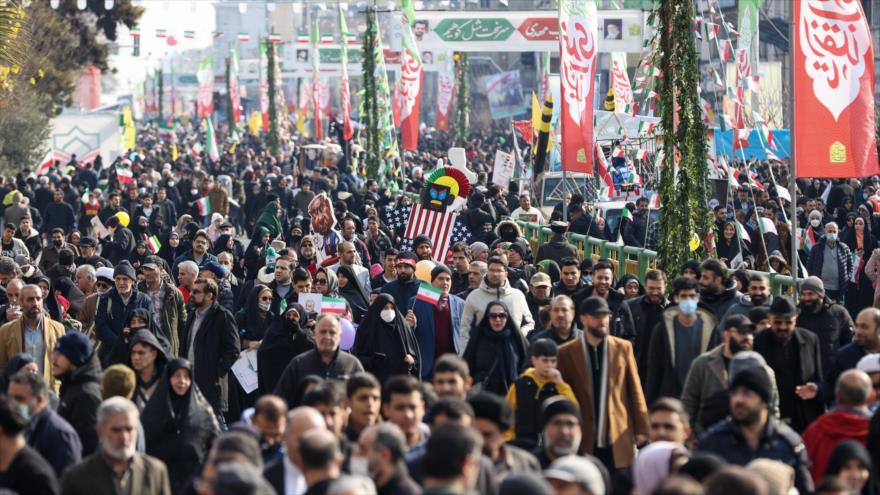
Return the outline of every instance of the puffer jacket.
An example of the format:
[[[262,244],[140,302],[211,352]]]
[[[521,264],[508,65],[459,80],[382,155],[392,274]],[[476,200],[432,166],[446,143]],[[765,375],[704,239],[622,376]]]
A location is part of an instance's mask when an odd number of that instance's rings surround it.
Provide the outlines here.
[[[483,318],[483,313],[490,302],[498,300],[506,304],[509,310],[512,321],[518,325],[522,335],[526,335],[534,329],[535,323],[533,319],[523,292],[514,288],[506,281],[498,288],[490,288],[484,278],[479,287],[471,292],[466,299],[460,326],[462,330],[461,340],[459,350],[463,352],[470,338],[470,330]]]

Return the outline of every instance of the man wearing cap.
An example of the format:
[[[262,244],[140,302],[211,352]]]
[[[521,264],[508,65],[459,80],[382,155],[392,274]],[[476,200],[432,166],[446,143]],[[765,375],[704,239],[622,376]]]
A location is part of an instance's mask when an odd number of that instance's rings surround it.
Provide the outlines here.
[[[100,266],[111,267],[112,265],[110,261],[96,254],[96,249],[98,244],[96,238],[89,236],[82,237],[78,246],[80,255],[75,260],[75,264],[79,266],[88,264],[96,268]]]
[[[128,259],[135,247],[135,243],[134,236],[131,230],[121,224],[119,218],[114,215],[105,221],[105,226],[110,233],[110,235],[102,239],[102,255],[111,262],[111,266],[117,265],[120,261]]]
[[[771,326],[770,330],[757,335],[754,340],[754,350],[762,355],[776,374],[776,382],[780,395],[780,414],[783,421],[799,432],[824,412],[824,403],[818,395],[818,385],[824,377],[819,340],[815,334],[807,330],[796,327],[797,308],[789,297],[780,296],[775,298],[769,312]]]
[[[797,320],[797,326],[810,331],[819,338],[823,370],[830,371],[834,366],[834,358],[838,349],[852,342],[854,331],[854,324],[848,311],[841,305],[827,297],[823,281],[819,277],[811,276],[805,279],[800,288],[799,314]]]
[[[539,339],[546,338],[550,339],[558,345],[562,345],[568,342],[576,339],[582,335],[583,331],[576,326],[575,321],[575,304],[570,296],[564,295],[557,295],[551,300],[549,312],[550,321],[548,327],[540,331],[533,331],[527,336],[530,343],[534,343]]]
[[[514,418],[514,413],[510,404],[498,395],[486,392],[481,392],[467,399],[474,411],[474,417],[473,426],[484,438],[483,454],[492,461],[496,479],[500,480],[509,474],[527,472],[536,472],[540,470],[539,462],[532,454],[518,447],[505,443],[505,433],[513,426]]]
[[[571,385],[582,411],[584,422],[584,433],[579,452],[594,454],[610,469],[627,467],[633,463],[635,447],[647,441],[649,430],[646,405],[631,344],[627,341],[609,335],[611,312],[606,301],[599,297],[590,297],[580,304],[579,319],[585,333],[580,337],[559,347],[558,367],[565,382]]]
[[[872,385],[872,388],[875,392],[880,391],[880,353],[874,353],[863,356],[859,361],[856,368],[866,373],[871,381]],[[873,400],[868,403],[868,407],[872,414],[878,410],[878,403],[880,403],[880,397],[876,393],[872,396]]]
[[[769,375],[761,368],[750,368],[737,373],[730,385],[730,417],[713,426],[700,440],[696,450],[712,453],[719,456],[728,463],[744,466],[757,457],[781,461],[795,469],[795,486],[800,493],[813,493],[813,483],[809,470],[809,460],[801,437],[787,425],[775,419],[768,411],[771,385]]]
[[[660,321],[653,330],[647,352],[647,365],[642,376],[645,384],[644,391],[646,400],[650,404],[660,397],[680,397],[688,373],[694,360],[700,355],[716,345],[715,317],[705,309],[698,306],[700,297],[697,291],[698,287],[697,281],[688,277],[679,277],[674,281],[671,297],[676,303],[665,310]]]
[[[808,273],[817,275],[822,280],[826,297],[843,304],[845,295],[853,275],[853,264],[850,249],[846,244],[838,241],[839,226],[834,222],[828,222],[824,228],[824,236],[814,245],[810,251],[806,267]]]
[[[405,315],[409,312],[410,308],[408,304],[411,299],[416,296],[421,281],[415,277],[416,256],[413,252],[405,251],[398,254],[395,260],[395,268],[397,279],[386,284],[381,288],[381,293],[389,294],[394,298],[398,311]]]
[[[144,280],[138,283],[137,287],[139,292],[147,295],[151,301],[153,311],[151,315],[156,326],[170,345],[172,354],[178,355],[180,345],[179,337],[186,327],[186,314],[185,305],[182,293],[171,283],[164,280],[162,276],[165,268],[164,260],[156,256],[148,256],[141,267],[144,275]]]
[[[461,318],[465,303],[462,299],[450,293],[451,285],[451,270],[445,265],[439,264],[431,272],[431,285],[441,291],[440,298],[436,304],[413,297],[408,303],[408,307],[412,307],[412,316],[415,321],[414,331],[418,344],[420,355],[419,360],[422,380],[430,380],[433,373],[433,367],[435,360],[444,354],[451,353],[458,354],[461,349],[460,344]]]
[[[550,305],[551,301],[551,290],[552,286],[550,277],[546,273],[540,272],[532,276],[529,284],[530,288],[526,296],[526,301],[533,320],[536,322],[536,326],[541,322],[540,313],[542,309]]]
[[[114,287],[100,296],[95,317],[95,331],[98,339],[101,343],[99,356],[104,367],[119,363],[126,363],[128,354],[128,340],[131,336],[124,332],[125,325],[134,310],[140,308],[152,312],[152,303],[149,296],[136,289],[137,277],[134,269],[128,261],[124,260],[117,265],[113,273]]]
[[[587,459],[574,456],[569,456],[555,460],[544,472],[544,477],[556,491],[557,494],[599,495],[606,493],[606,485],[600,471],[594,463]]]
[[[95,291],[91,294],[87,295],[80,310],[77,315],[77,319],[82,325],[83,331],[89,331],[92,327],[95,317],[100,296],[112,288],[114,284],[113,277],[113,269],[108,267],[99,267],[95,272],[96,281],[95,284]]]
[[[223,307],[229,311],[234,313],[234,295],[229,284],[227,277],[229,273],[224,266],[217,261],[205,261],[199,268],[199,277],[212,280],[218,285],[218,297],[217,302]]]
[[[578,258],[578,252],[576,246],[569,242],[565,234],[568,230],[568,223],[560,221],[553,221],[550,226],[552,234],[548,242],[539,247],[535,262],[537,263],[545,259],[554,260],[560,260],[570,257]]]
[[[25,352],[33,357],[37,365],[39,374],[43,376],[49,386],[55,391],[59,390],[60,384],[53,376],[51,372],[51,354],[58,340],[65,335],[65,328],[60,322],[53,320],[44,312],[42,291],[38,285],[24,285],[20,290],[20,294],[17,301],[20,305],[20,317],[5,324],[0,329],[0,367],[5,367],[11,358],[20,353]]]
[[[61,388],[57,413],[71,425],[80,437],[83,449],[83,457],[90,454],[97,448],[97,436],[95,430],[97,408],[101,401],[101,367],[91,343],[85,334],[78,332],[71,332],[58,339],[51,356],[51,372],[53,377],[61,381]]]
[[[828,461],[834,448],[844,440],[854,440],[864,445],[867,440],[872,413],[867,406],[872,389],[872,382],[867,373],[858,369],[850,369],[840,375],[835,388],[835,407],[812,422],[804,431],[802,436],[811,462],[811,471],[814,482],[818,483],[825,474]]]

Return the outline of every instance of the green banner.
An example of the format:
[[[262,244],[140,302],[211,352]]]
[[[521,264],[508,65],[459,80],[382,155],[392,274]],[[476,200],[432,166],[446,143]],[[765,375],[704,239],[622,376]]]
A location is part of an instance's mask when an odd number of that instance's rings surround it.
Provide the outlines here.
[[[443,20],[435,27],[435,32],[440,39],[447,42],[471,42],[506,41],[516,29],[508,20],[501,18],[480,18],[458,19],[448,18]]]

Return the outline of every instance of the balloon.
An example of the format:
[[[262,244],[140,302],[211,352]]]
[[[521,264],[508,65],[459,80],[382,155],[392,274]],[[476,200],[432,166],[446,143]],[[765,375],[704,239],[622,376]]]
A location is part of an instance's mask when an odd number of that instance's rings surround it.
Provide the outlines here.
[[[128,226],[130,222],[130,219],[129,214],[123,211],[119,211],[115,215],[119,220],[120,224],[123,228]]]
[[[340,348],[344,351],[349,351],[353,345],[355,340],[355,336],[356,332],[353,324],[349,319],[340,318],[342,334],[341,337]]]
[[[421,260],[416,264],[415,275],[420,280],[430,283],[431,281],[431,273],[435,266],[435,263],[429,260]]]

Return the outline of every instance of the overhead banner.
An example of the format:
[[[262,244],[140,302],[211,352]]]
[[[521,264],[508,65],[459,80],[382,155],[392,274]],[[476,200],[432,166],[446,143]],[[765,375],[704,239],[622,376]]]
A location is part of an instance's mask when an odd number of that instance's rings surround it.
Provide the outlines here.
[[[417,11],[413,29],[418,45],[422,51],[499,52],[559,52],[559,19],[551,11],[505,11],[501,12],[471,11],[452,12],[440,11]],[[623,10],[605,10],[597,12],[598,40],[596,45],[600,53],[622,52],[642,53],[645,36],[645,11],[633,9]]]
[[[66,109],[62,114],[51,120],[51,131],[46,147],[54,151],[54,159],[65,165],[75,155],[78,162],[82,163],[91,162],[100,154],[104,164],[109,164],[119,156],[120,142],[120,118],[118,112],[86,112],[82,113]]]
[[[213,112],[213,91],[214,77],[212,64],[213,60],[213,55],[209,53],[200,63],[198,67],[197,77],[198,81],[198,97],[197,112],[199,118],[210,116]]]
[[[438,94],[436,103],[435,120],[435,128],[442,131],[449,131],[449,120],[452,108],[455,80],[451,57],[450,56],[449,62],[438,75]]]
[[[401,98],[402,146],[404,150],[414,151],[418,150],[418,144],[420,117],[421,94],[424,76],[424,70],[412,28],[415,15],[413,8],[412,0],[403,0],[402,7],[404,15],[401,22],[403,31],[403,48],[402,52],[400,90]]]
[[[559,18],[560,70],[562,101],[561,117],[562,151],[561,161],[563,170],[574,172],[592,173],[593,119],[594,82],[597,62],[597,16],[595,2],[582,2],[578,0],[561,0],[559,4]]]
[[[634,98],[632,88],[627,71],[627,64],[626,53],[622,52],[615,52],[611,54],[611,85],[614,91],[615,112],[626,113],[632,115],[634,112]]]
[[[794,84],[795,118],[794,125],[797,166],[797,177],[849,178],[870,176],[878,173],[878,161],[875,132],[874,87],[874,59],[871,32],[860,2],[849,2],[812,0],[794,3],[797,26],[794,43]]]
[[[526,103],[523,95],[519,71],[510,71],[487,77],[484,80],[489,105],[490,113],[493,119],[502,119],[522,114],[526,112]]]

